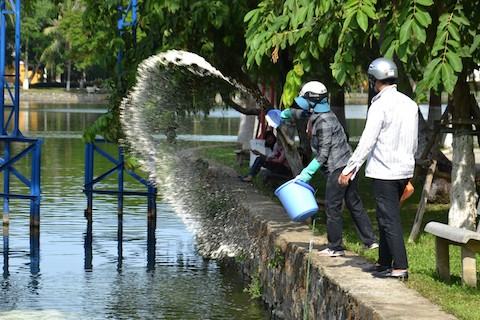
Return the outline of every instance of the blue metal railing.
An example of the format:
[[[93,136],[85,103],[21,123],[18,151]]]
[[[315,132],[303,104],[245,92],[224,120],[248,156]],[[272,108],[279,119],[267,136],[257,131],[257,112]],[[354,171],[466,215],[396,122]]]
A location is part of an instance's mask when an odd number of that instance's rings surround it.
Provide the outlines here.
[[[20,11],[21,5],[20,0],[9,0],[8,3],[4,0],[0,0],[0,7],[1,11],[0,20],[0,122],[1,126],[0,137],[0,141],[3,145],[3,155],[0,156],[0,171],[3,175],[3,191],[0,195],[4,199],[3,206],[4,213],[3,220],[4,224],[8,224],[10,211],[9,204],[11,198],[30,199],[30,204],[31,226],[39,227],[40,215],[40,202],[41,198],[40,177],[41,145],[44,139],[30,139],[23,136],[19,129],[20,89]],[[7,40],[6,42],[7,15],[13,15],[15,23],[15,55],[14,66],[15,70],[14,74],[7,74],[6,71]],[[19,179],[22,183],[30,189],[30,194],[16,194],[11,192],[10,184],[12,175]],[[14,167],[17,162],[31,155],[31,169],[30,180]],[[15,155],[12,155],[12,144],[21,144],[27,144],[24,150]],[[13,93],[8,79],[13,78]],[[10,104],[5,103],[5,93],[10,100]]]
[[[144,179],[132,171],[125,168],[124,163],[124,151],[122,147],[118,147],[118,154],[116,158],[100,147],[99,143],[109,143],[109,142],[98,138],[94,143],[87,143],[85,149],[85,177],[84,192],[87,196],[87,208],[85,211],[85,216],[87,220],[92,221],[93,202],[93,194],[106,194],[117,195],[118,199],[118,214],[123,214],[123,199],[125,195],[140,196],[147,196],[147,203],[148,217],[152,218],[156,216],[156,201],[157,189],[152,182]],[[113,167],[94,178],[94,163],[95,153],[112,163]],[[117,190],[107,190],[95,189],[95,185],[116,173],[117,175]],[[147,191],[125,190],[124,187],[125,180],[124,173],[126,173],[132,177],[143,186],[147,188]]]

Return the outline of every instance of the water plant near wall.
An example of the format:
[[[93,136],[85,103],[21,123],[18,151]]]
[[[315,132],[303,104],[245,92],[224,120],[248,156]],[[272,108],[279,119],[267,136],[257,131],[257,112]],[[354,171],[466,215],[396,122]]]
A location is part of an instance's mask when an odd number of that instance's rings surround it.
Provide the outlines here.
[[[250,284],[244,290],[244,292],[246,292],[250,294],[251,299],[255,299],[260,298],[262,297],[263,289],[263,285],[259,276],[258,269],[252,274]]]
[[[283,268],[283,267],[285,263],[285,256],[280,247],[279,246],[275,246],[274,252],[274,256],[271,260],[270,258],[269,261],[267,265],[268,268],[275,268],[275,269],[279,268]]]

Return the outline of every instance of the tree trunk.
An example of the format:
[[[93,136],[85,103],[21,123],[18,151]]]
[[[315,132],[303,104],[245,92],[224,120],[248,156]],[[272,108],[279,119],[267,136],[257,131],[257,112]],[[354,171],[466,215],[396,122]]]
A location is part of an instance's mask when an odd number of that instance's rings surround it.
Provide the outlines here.
[[[453,135],[452,176],[449,218],[448,219],[449,225],[466,228],[471,230],[475,230],[476,210],[476,202],[478,197],[476,193],[475,174],[475,160],[473,150],[473,138],[471,134],[472,125],[460,123],[463,121],[471,119],[470,106],[471,99],[469,88],[466,82],[466,76],[462,74],[459,77],[453,93],[453,127],[455,131]]]
[[[442,103],[441,102],[441,95],[434,93],[432,89],[430,92],[429,103],[428,122],[427,120],[428,125],[432,130],[434,126],[434,121],[439,120],[442,114],[441,107]]]
[[[66,87],[66,91],[70,91],[71,85],[70,87],[71,70],[71,64],[72,64],[71,60],[68,60],[67,65],[67,72]]]
[[[332,112],[334,112],[343,128],[347,136],[348,137],[349,137],[349,133],[346,125],[345,108],[345,91],[343,87],[339,90],[334,90],[335,93],[331,95],[330,100],[330,104]]]
[[[277,128],[277,137],[283,145],[285,152],[286,158],[292,170],[292,174],[296,176],[300,173],[303,168],[303,163],[298,151],[289,134],[287,126],[282,125]]]
[[[457,227],[466,228],[470,230],[475,230],[476,212],[476,206],[477,198],[475,180],[475,160],[473,150],[473,136],[455,133],[453,137],[452,175],[450,206],[448,224]]]
[[[28,72],[29,68],[28,53],[28,38],[27,38],[25,46],[25,50],[24,69],[24,78],[22,87],[24,90],[28,90],[29,88],[29,76]]]

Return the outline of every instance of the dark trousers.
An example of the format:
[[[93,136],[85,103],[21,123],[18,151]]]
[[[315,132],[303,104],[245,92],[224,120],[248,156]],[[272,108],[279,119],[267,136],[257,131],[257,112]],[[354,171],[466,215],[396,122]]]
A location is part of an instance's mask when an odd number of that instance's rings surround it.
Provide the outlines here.
[[[374,197],[376,202],[376,213],[378,224],[380,237],[379,248],[379,258],[377,262],[383,266],[391,266],[395,269],[408,269],[408,262],[401,223],[400,212],[400,199],[404,189],[407,184],[409,179],[393,180],[387,180],[373,179],[372,184]]]
[[[328,247],[333,250],[344,250],[342,237],[343,230],[342,217],[343,213],[342,208],[343,199],[349,210],[357,231],[362,243],[369,245],[376,241],[373,226],[363,206],[358,193],[358,176],[350,182],[348,186],[343,186],[338,183],[339,176],[343,168],[340,168],[327,175],[326,192],[327,237],[328,241]]]
[[[280,174],[289,174],[290,170],[282,164],[278,164],[266,161],[266,159],[262,157],[258,156],[250,168],[249,173],[249,175],[254,176],[256,176],[259,172],[262,167],[263,167],[275,173]]]

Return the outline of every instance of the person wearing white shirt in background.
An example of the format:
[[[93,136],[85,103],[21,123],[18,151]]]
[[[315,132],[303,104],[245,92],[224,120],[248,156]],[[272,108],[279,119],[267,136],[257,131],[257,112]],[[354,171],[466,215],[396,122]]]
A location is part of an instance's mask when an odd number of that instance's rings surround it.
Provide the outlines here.
[[[400,199],[407,184],[413,175],[418,139],[418,105],[410,98],[397,90],[398,69],[393,61],[385,58],[377,58],[370,64],[368,70],[370,86],[377,92],[368,111],[366,124],[357,147],[338,179],[339,184],[347,185],[367,159],[365,175],[372,179],[373,194],[376,202],[376,214],[380,236],[378,261],[369,269],[374,277],[408,279],[408,263],[400,216]]]

